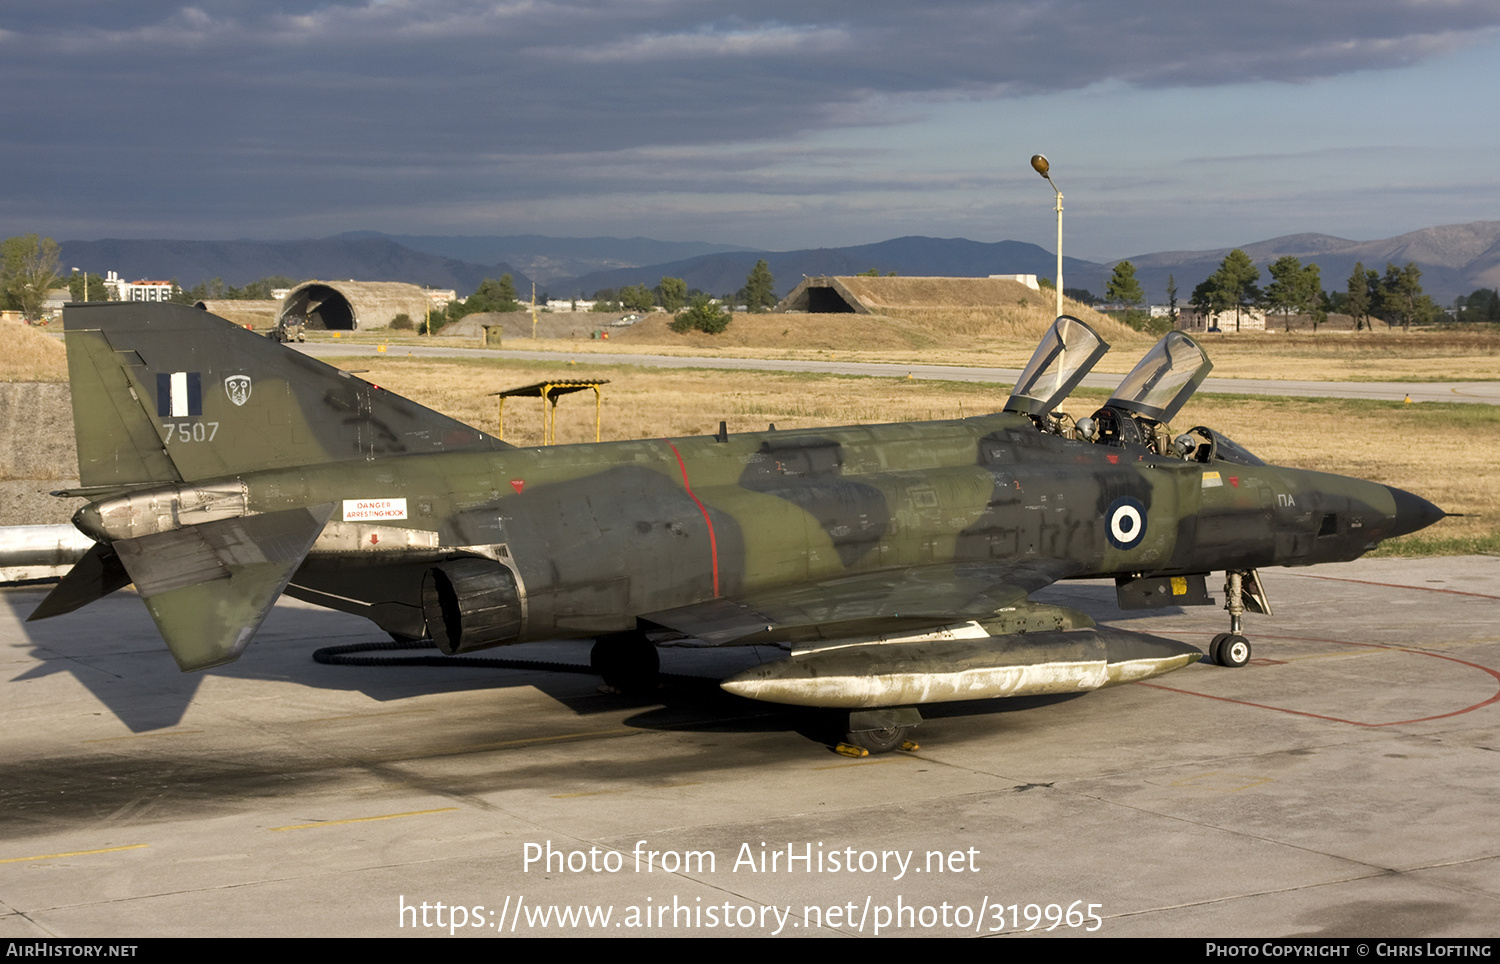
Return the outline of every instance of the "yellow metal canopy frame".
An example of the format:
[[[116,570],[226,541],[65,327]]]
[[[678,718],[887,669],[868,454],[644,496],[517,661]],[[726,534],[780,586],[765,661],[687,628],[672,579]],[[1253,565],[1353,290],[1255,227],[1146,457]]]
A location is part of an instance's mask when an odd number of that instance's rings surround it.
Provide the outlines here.
[[[601,387],[610,380],[550,380],[490,394],[499,398],[499,439],[504,440],[504,406],[507,398],[523,398],[536,397],[542,400],[543,445],[555,444],[556,407],[561,396],[576,392],[592,389],[596,397],[596,443],[601,437],[602,396]]]

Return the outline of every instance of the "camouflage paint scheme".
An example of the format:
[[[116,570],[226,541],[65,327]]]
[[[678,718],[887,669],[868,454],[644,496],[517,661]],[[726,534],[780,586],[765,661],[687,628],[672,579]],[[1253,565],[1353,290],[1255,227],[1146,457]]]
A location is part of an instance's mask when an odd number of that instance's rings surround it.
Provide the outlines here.
[[[1432,523],[1442,512],[1415,496],[1372,482],[1274,466],[1160,455],[1141,445],[1107,445],[1048,434],[1030,414],[1005,413],[948,421],[518,448],[191,307],[131,304],[70,306],[65,321],[85,507],[74,522],[98,544],[32,617],[56,616],[134,581],[182,669],[200,669],[236,659],[280,592],[364,616],[400,638],[433,636],[446,653],[528,640],[676,632],[715,644],[790,643],[796,658],[829,641],[858,645],[878,676],[884,653],[911,667],[1031,662],[1072,645],[1092,622],[1080,613],[1029,603],[1026,594],[1063,578],[1187,575],[1354,559],[1379,541]],[[1193,647],[1135,633],[1089,639],[1160,640],[1155,655],[1175,668],[1199,657]]]

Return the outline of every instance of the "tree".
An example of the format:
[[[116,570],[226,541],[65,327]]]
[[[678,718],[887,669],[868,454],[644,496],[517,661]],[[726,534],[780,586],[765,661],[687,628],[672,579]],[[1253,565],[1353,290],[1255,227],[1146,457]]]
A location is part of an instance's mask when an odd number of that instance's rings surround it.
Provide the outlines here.
[[[1217,276],[1212,276],[1196,286],[1190,299],[1190,303],[1196,312],[1205,319],[1205,328],[1209,327],[1209,323],[1228,310],[1233,305],[1227,293],[1217,285]]]
[[[1399,323],[1404,331],[1408,331],[1412,322],[1425,323],[1434,319],[1440,312],[1431,298],[1423,293],[1420,282],[1421,270],[1414,262],[1408,262],[1404,267],[1398,268],[1392,263],[1387,264],[1385,276],[1380,280],[1374,313],[1389,323]]]
[[[1194,308],[1207,315],[1216,316],[1233,307],[1236,313],[1236,331],[1240,330],[1242,309],[1255,305],[1260,300],[1260,291],[1256,284],[1259,279],[1259,271],[1247,255],[1240,249],[1234,249],[1221,263],[1218,271],[1195,289],[1192,301]]]
[[[521,310],[514,286],[513,276],[507,273],[499,279],[485,279],[471,296],[463,302],[461,313],[456,314],[450,309],[450,320],[480,312],[515,312]]]
[[[1115,266],[1113,274],[1107,285],[1106,294],[1107,301],[1134,306],[1139,305],[1145,296],[1135,277],[1135,268],[1129,260],[1120,262]]]
[[[1500,292],[1489,288],[1481,288],[1466,296],[1460,296],[1455,300],[1456,316],[1457,320],[1468,322],[1492,323],[1500,320]]]
[[[72,273],[67,280],[67,286],[69,290],[69,299],[74,302],[95,301],[106,301],[111,299],[111,289],[105,287],[103,278],[97,274],[86,272],[81,273]]]
[[[776,303],[774,292],[774,279],[765,260],[761,258],[756,264],[747,278],[745,286],[738,294],[736,299],[746,305],[747,309],[753,312],[761,312],[773,307]]]
[[[1176,329],[1179,318],[1178,303],[1178,290],[1175,284],[1175,277],[1170,273],[1169,276],[1166,291],[1168,298],[1168,319],[1172,328]]]
[[[638,312],[650,312],[655,304],[655,294],[643,284],[625,286],[619,292],[620,305],[627,310]]]
[[[1361,262],[1356,262],[1347,284],[1347,295],[1345,301],[1346,310],[1353,320],[1356,332],[1368,324],[1372,305],[1372,294],[1377,277],[1375,272],[1366,270]]]
[[[683,333],[692,330],[702,331],[709,334],[717,334],[724,331],[732,319],[732,315],[705,295],[700,293],[692,298],[688,308],[677,316],[669,326],[674,332]]]
[[[1302,287],[1305,298],[1302,311],[1308,315],[1315,333],[1320,325],[1327,320],[1327,297],[1321,286],[1321,269],[1316,263],[1309,263],[1303,268]]]
[[[32,234],[6,239],[0,246],[0,292],[6,303],[6,307],[21,311],[27,321],[39,320],[50,289],[58,284],[59,245],[52,239]]]
[[[1321,309],[1322,296],[1320,270],[1316,264],[1302,265],[1299,259],[1294,256],[1283,256],[1268,268],[1274,281],[1266,290],[1265,295],[1268,309],[1283,312],[1285,330],[1290,331],[1290,318],[1292,314],[1307,314],[1313,319],[1314,331],[1322,319],[1317,316]]]
[[[655,289],[656,300],[666,311],[676,313],[686,304],[687,294],[687,287],[685,282],[682,278],[663,277]]]

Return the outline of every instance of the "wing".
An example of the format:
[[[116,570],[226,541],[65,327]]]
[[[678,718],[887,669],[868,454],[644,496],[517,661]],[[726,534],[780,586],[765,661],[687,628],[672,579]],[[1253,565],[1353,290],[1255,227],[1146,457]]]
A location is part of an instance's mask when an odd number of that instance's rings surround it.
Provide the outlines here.
[[[1138,633],[1095,629],[1093,620],[1081,611],[1029,601],[1029,593],[1077,572],[1072,563],[1049,561],[924,566],[837,579],[783,590],[749,594],[647,615],[642,620],[695,637],[711,645],[793,643],[788,658],[760,664],[720,683],[725,690],[748,698],[783,704],[857,710],[994,697],[1076,693],[1155,676],[1184,666],[1202,656],[1195,648],[1173,640]]]
[[[790,642],[802,644],[831,639],[872,638],[971,621],[1000,621],[1021,610],[1037,609],[1025,599],[1029,593],[1075,573],[1073,564],[1057,560],[1032,562],[968,563],[925,566],[863,574],[777,590],[757,592],[641,615],[643,621],[690,636],[710,645],[748,645]],[[1074,625],[1092,625],[1086,616],[1072,621]],[[1022,631],[1018,629],[991,628],[991,632]]]

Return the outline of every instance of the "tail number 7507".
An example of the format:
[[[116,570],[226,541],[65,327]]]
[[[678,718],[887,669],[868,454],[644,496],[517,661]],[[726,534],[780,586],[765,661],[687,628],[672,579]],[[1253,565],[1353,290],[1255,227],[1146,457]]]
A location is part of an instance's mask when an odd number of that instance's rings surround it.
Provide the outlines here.
[[[164,422],[165,444],[170,445],[174,443],[210,442],[214,440],[220,423],[216,421],[206,422],[202,421]]]

